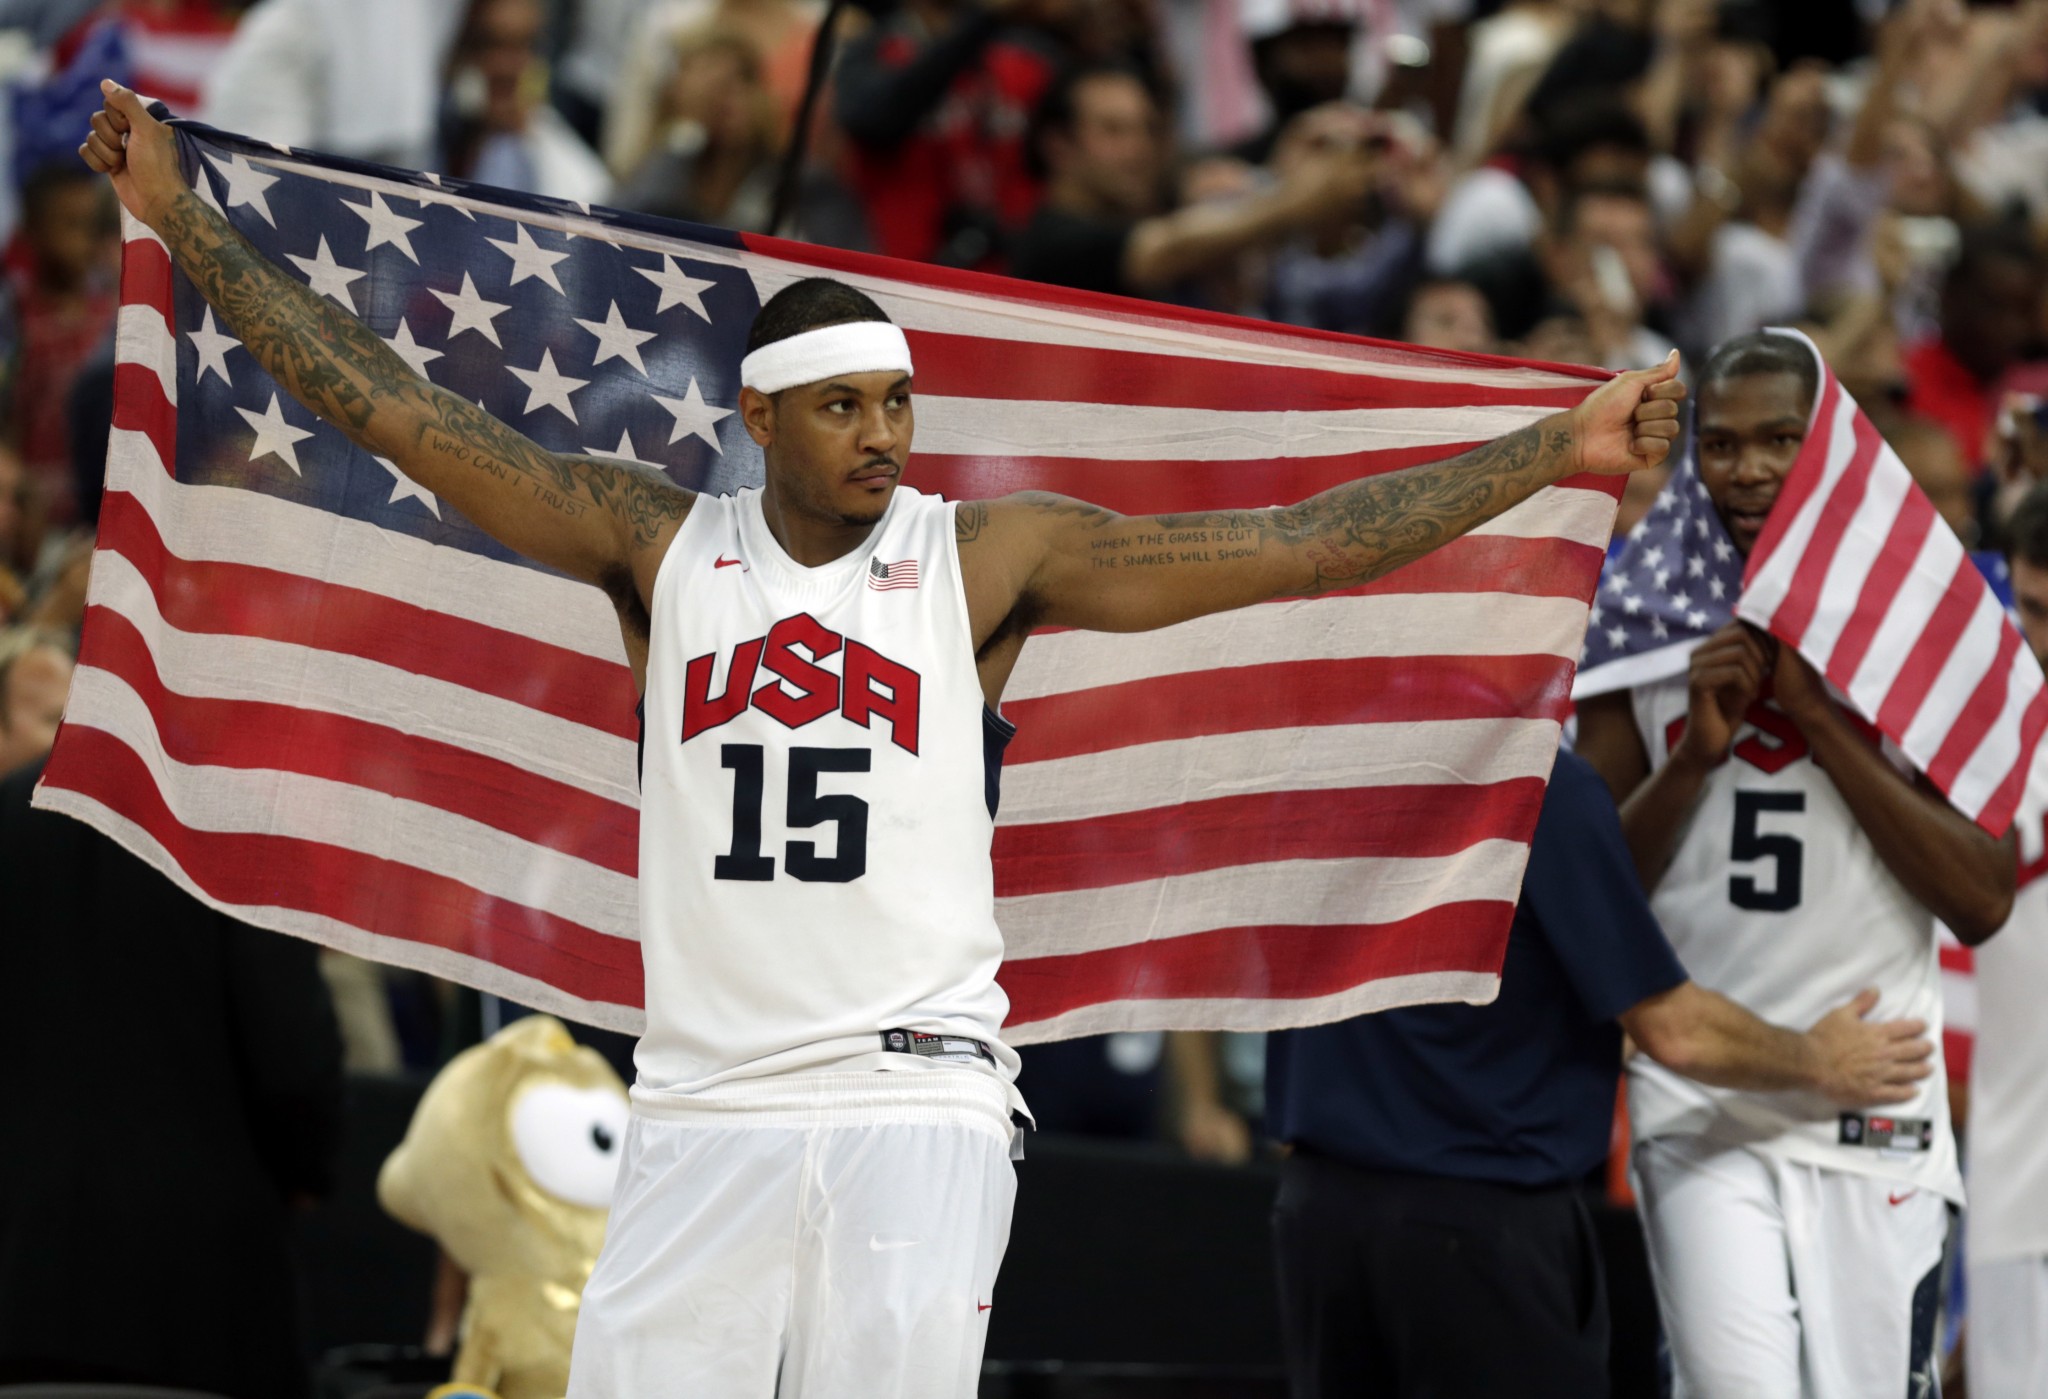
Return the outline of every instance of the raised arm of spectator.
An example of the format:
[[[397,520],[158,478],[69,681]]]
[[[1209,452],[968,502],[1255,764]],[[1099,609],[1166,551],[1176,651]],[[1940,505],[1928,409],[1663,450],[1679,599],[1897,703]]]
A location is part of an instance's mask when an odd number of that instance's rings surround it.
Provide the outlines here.
[[[1874,1023],[1865,1019],[1877,1005],[1879,992],[1867,989],[1801,1033],[1770,1024],[1724,996],[1690,981],[1646,999],[1619,1016],[1622,1024],[1639,1049],[1672,1071],[1713,1086],[1752,1091],[1806,1090],[1821,1093],[1844,1109],[1908,1102],[1931,1072],[1932,1043],[1925,1037],[1926,1024],[1916,1019]]]
[[[2010,14],[1980,10],[1970,15],[1964,59],[1947,82],[1937,84],[1925,101],[1927,118],[1950,145],[1959,144],[1980,128],[1999,119],[2013,102],[2022,60],[2048,40],[2048,0],[2026,0]]]
[[[1738,180],[1745,156],[1742,123],[1755,106],[1763,77],[1761,58],[1752,46],[1717,42],[1709,46],[1699,61],[1697,124],[1693,139],[1694,198],[1667,234],[1667,250],[1675,267],[1689,283],[1703,277],[1711,266],[1714,241],[1719,229],[1741,211],[1742,196]]]
[[[1319,153],[1296,162],[1272,189],[1237,200],[1199,203],[1138,223],[1126,240],[1121,271],[1127,285],[1137,293],[1160,292],[1185,278],[1210,269],[1247,250],[1273,244],[1341,212],[1361,207],[1377,176],[1376,158],[1361,150]]]
[[[1016,6],[1016,0],[965,0],[948,29],[925,44],[906,64],[892,65],[882,61],[882,47],[895,36],[878,27],[849,44],[845,58],[835,71],[835,116],[849,138],[866,147],[887,150],[903,143],[938,106],[957,77],[973,63]]]

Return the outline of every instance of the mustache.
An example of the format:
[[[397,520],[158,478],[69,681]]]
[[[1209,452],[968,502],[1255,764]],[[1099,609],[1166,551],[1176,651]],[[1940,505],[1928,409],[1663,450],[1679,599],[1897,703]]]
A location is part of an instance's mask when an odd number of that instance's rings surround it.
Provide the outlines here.
[[[886,467],[901,473],[901,465],[892,455],[882,454],[870,458],[863,462],[856,470],[866,470],[873,467]]]

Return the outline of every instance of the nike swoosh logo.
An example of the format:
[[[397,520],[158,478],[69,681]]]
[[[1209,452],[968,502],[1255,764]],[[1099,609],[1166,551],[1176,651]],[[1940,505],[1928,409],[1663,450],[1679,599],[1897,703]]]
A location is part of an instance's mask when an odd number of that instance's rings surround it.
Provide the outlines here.
[[[920,1240],[911,1240],[884,1242],[880,1240],[878,1236],[871,1236],[870,1241],[871,1251],[879,1252],[907,1248],[917,1246]]]
[[[721,555],[714,561],[714,568],[719,569],[732,566],[740,566],[742,561],[735,559],[730,559],[726,558]]]
[[[992,1304],[977,1304],[977,1309],[978,1313],[983,1313],[992,1308]]]
[[[1916,1194],[1917,1190],[1910,1190],[1902,1194],[1888,1194],[1888,1204],[1895,1207]]]

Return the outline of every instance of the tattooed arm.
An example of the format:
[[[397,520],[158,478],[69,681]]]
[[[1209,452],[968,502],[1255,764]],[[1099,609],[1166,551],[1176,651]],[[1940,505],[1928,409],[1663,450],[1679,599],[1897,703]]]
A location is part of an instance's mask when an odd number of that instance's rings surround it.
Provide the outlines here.
[[[1284,596],[1306,596],[1365,583],[1419,557],[1512,507],[1544,486],[1579,472],[1619,474],[1662,461],[1679,430],[1678,405],[1684,394],[1675,355],[1660,368],[1618,376],[1579,405],[1444,462],[1355,480],[1288,507],[1133,517],[1057,496],[1030,494],[958,506],[956,526],[980,641],[1041,625],[1136,632]]]
[[[409,477],[449,502],[510,549],[605,588],[623,614],[644,618],[655,569],[694,497],[656,470],[635,464],[552,453],[470,403],[426,381],[357,318],[271,264],[187,185],[178,166],[174,134],[147,114],[133,93],[108,82],[105,105],[81,154],[94,169],[111,175],[124,206],[161,236],[179,266],[229,324],[258,362],[296,399],[367,451],[390,460]]]

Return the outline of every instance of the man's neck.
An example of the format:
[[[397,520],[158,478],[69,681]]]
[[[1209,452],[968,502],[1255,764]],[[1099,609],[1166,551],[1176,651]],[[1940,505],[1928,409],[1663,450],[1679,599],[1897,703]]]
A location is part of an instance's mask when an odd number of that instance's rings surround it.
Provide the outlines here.
[[[771,480],[764,488],[762,503],[764,520],[772,536],[793,561],[804,567],[819,567],[839,559],[861,547],[879,525],[879,521],[872,523],[857,523],[819,517],[801,510],[790,503]]]

